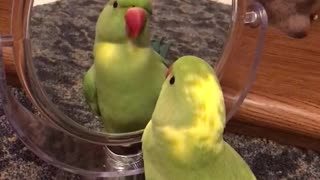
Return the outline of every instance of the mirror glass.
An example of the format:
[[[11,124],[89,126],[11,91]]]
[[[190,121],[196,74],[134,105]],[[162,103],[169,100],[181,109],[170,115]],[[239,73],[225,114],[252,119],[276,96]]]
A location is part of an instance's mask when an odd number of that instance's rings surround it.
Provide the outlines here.
[[[103,82],[113,82],[113,84],[100,85],[106,87],[128,87],[132,81],[143,82],[143,80],[131,79],[136,77],[127,74],[132,66],[131,58],[143,57],[143,53],[137,47],[143,46],[145,38],[150,42],[149,46],[140,49],[153,48],[161,38],[162,51],[170,45],[165,57],[167,66],[182,56],[193,55],[202,58],[214,66],[218,61],[222,53],[232,26],[232,0],[162,0],[146,2],[138,1],[142,4],[129,5],[125,0],[118,0],[119,2],[103,0],[34,0],[30,23],[30,36],[32,45],[32,64],[36,70],[36,74],[47,97],[61,113],[65,114],[73,121],[93,131],[106,132],[106,125],[102,123],[101,118],[89,107],[84,94],[84,77],[95,61],[94,52],[99,46],[94,47],[95,42],[107,42],[103,49],[96,52],[102,61],[110,62],[114,60],[127,60],[129,63],[106,65],[106,74],[101,67],[99,72],[94,74]],[[123,107],[123,113],[111,114],[116,111],[108,111],[108,106],[99,108],[99,111],[107,111],[111,117],[123,116],[122,119],[144,108],[151,111],[149,106],[141,106],[145,103],[140,103],[139,97],[133,100],[128,99],[136,90],[126,88],[127,91],[110,92],[108,88],[104,91],[100,86],[100,96],[110,103],[114,103],[115,109]],[[106,6],[108,12],[104,12],[99,28],[99,39],[96,39],[96,27],[99,16]],[[125,128],[122,132],[141,130],[144,124],[133,127]],[[122,78],[117,71],[113,77],[111,72],[121,70],[125,72]],[[117,38],[128,39],[125,35],[130,36],[130,40],[117,41]],[[126,104],[122,104],[117,101],[120,97]],[[133,108],[136,103],[140,105],[138,110]],[[111,58],[110,52],[118,52],[117,56],[113,53]],[[137,86],[130,86],[134,88],[142,84],[137,82]],[[146,74],[138,77],[150,77]],[[157,98],[151,97],[155,103]],[[150,31],[150,38],[148,38],[148,31]],[[147,24],[139,26],[142,22]],[[146,96],[150,91],[145,91]],[[131,44],[124,47],[123,44]],[[132,40],[133,36],[137,39]]]

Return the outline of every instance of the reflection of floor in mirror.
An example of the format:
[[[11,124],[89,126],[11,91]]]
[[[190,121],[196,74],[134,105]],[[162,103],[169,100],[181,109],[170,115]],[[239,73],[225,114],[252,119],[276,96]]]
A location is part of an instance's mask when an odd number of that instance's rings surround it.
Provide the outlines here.
[[[37,6],[31,19],[31,30],[34,56],[40,79],[51,99],[65,113],[81,124],[93,130],[100,130],[99,121],[93,117],[85,105],[82,95],[82,79],[83,75],[92,63],[92,45],[94,37],[94,28],[96,19],[103,4],[107,0],[60,0],[59,6],[55,3]],[[229,27],[228,23],[231,7],[215,3],[210,0],[187,1],[183,0],[160,0],[154,2],[154,16],[152,26],[156,37],[165,36],[173,46],[170,50],[169,57],[171,61],[182,55],[191,54],[202,57],[212,64],[216,62],[226,38],[225,29]],[[245,159],[252,168],[258,179],[320,179],[320,155],[311,151],[303,151],[293,147],[280,145],[274,142],[263,139],[246,137],[227,133],[225,138]],[[44,163],[27,150],[13,133],[3,114],[2,106],[0,100],[0,179],[73,179],[80,179],[76,176],[66,173]],[[20,93],[19,97],[25,100],[25,96]]]
[[[228,5],[232,5],[232,0],[210,0],[218,3],[220,3]]]
[[[57,1],[61,1],[59,0],[34,0],[33,6],[43,5],[46,4],[53,3]]]

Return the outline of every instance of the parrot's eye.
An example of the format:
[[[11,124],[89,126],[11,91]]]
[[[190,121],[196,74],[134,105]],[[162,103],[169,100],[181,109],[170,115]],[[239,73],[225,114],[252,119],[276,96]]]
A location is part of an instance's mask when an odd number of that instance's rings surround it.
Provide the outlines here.
[[[118,6],[118,2],[116,0],[113,4],[113,8],[117,8]]]
[[[172,86],[175,82],[175,78],[176,77],[172,76],[169,82],[170,82],[170,83]]]

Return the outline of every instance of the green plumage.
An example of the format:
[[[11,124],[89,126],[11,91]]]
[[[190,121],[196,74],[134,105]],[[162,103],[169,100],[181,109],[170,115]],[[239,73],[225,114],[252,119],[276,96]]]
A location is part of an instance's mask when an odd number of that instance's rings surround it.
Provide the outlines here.
[[[159,55],[163,57],[164,64],[167,66],[170,64],[168,63],[170,62],[166,61],[167,56],[170,46],[170,44],[167,44],[163,42],[164,40],[164,38],[160,38],[162,39],[158,39],[152,40],[152,47]]]
[[[169,74],[163,85],[151,120],[148,124],[144,131],[142,139],[142,146],[146,180],[210,180],[214,179],[221,180],[256,180],[254,175],[247,164],[235,150],[223,140],[223,133],[225,125],[225,111],[223,95],[220,86],[219,82],[212,68],[204,61],[198,58],[191,56],[185,56],[176,61],[172,66]]]
[[[110,0],[101,13],[97,22],[96,29],[96,35],[94,47],[94,63],[84,77],[84,93],[86,100],[93,112],[99,115],[107,132],[116,133],[124,133],[144,129],[150,119],[156,103],[162,84],[165,79],[165,73],[167,69],[164,63],[165,61],[163,57],[167,53],[158,49],[157,53],[153,48],[150,42],[149,20],[151,13],[151,2],[147,0],[129,1],[131,0]],[[144,27],[138,37],[134,39],[130,39],[126,31],[125,14],[132,5],[143,10],[146,18]],[[159,47],[163,47],[162,41]]]

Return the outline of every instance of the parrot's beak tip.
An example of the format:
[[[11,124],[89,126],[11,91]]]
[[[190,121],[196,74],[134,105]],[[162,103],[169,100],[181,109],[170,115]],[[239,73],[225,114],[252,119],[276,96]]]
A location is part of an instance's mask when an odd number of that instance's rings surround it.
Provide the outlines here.
[[[135,7],[128,9],[125,15],[126,28],[128,36],[133,39],[135,39],[139,36],[142,31],[145,24],[146,16],[144,9]]]

